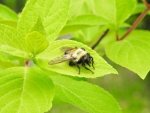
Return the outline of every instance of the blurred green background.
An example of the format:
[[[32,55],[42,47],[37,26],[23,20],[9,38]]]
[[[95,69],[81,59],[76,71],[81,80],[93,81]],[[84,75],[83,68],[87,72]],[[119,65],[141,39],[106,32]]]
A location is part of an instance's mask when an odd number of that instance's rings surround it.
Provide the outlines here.
[[[139,76],[132,72],[120,66],[115,64],[109,60],[105,55],[104,58],[104,59],[108,61],[111,65],[118,70],[119,74],[120,75],[107,75],[103,77],[95,79],[89,79],[87,80],[93,84],[96,84],[103,88],[111,94],[112,94],[117,101],[121,107],[124,113],[150,113],[150,72],[145,79],[146,80],[142,80]],[[66,103],[60,102],[59,100],[55,99],[53,105],[54,105],[53,108],[47,113],[87,113],[74,106],[70,105]],[[21,11],[25,4],[26,0],[0,0],[0,3],[5,5],[12,9],[13,10],[18,13],[21,12]],[[150,30],[150,15],[147,15],[139,25],[137,28],[140,29],[145,29]],[[131,24],[132,24],[139,14],[135,14],[137,15],[133,15],[126,21]],[[140,2],[142,1],[140,0],[139,0]]]

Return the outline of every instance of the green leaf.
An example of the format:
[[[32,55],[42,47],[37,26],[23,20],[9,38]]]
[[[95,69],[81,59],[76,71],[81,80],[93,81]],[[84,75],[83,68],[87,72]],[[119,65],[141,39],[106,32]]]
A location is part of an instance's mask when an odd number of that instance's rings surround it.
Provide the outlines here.
[[[56,76],[51,76],[52,79],[54,83],[56,90],[56,97],[57,97],[61,100],[65,102],[67,102],[76,106],[83,110],[88,112],[91,113],[121,113],[120,107],[119,106],[116,101],[109,93],[105,91],[101,88],[95,85],[90,84],[86,82],[81,81],[77,81],[72,79],[68,77],[62,76],[58,76],[54,75]]]
[[[30,33],[26,36],[25,40],[26,38],[26,44],[28,51],[32,53],[34,55],[35,55],[42,52],[43,51],[47,48],[48,44],[48,42],[45,37],[38,32],[36,31]]]
[[[99,16],[92,14],[84,14],[86,15],[82,15],[68,21],[67,21],[66,25],[62,30],[60,34],[61,35],[66,34],[72,32],[76,30],[79,30],[83,28],[92,26],[97,25],[104,25],[109,23],[107,20]]]
[[[75,41],[67,40],[60,40],[58,41],[54,41],[49,44],[48,48],[45,49],[45,51],[39,54],[35,57],[35,63],[42,68],[53,71],[63,74],[74,76],[85,77],[89,77],[93,78],[105,75],[106,74],[114,73],[115,74],[117,73],[115,69],[114,69],[102,58],[93,50],[87,46],[81,43]],[[64,46],[73,47],[79,47],[86,48],[84,49],[92,55],[94,59],[94,64],[95,70],[93,70],[92,66],[90,69],[94,71],[94,74],[93,74],[89,71],[85,69],[81,66],[80,65],[81,71],[81,72],[82,73],[78,74],[78,68],[76,67],[70,67],[68,64],[68,62],[61,63],[56,65],[49,65],[48,62],[53,59],[57,57],[61,56],[65,53],[61,51],[60,48]]]
[[[81,15],[73,19],[68,21],[66,24],[69,25],[101,25],[108,24],[108,21],[105,19],[99,16],[92,14],[87,14],[85,15]]]
[[[50,78],[44,72],[37,68],[28,68],[20,67],[16,67],[14,68],[10,68],[0,72],[0,112],[3,113],[12,113],[10,112],[17,113],[42,113],[49,110],[52,105],[51,103],[54,95],[54,87],[52,82]]]
[[[143,12],[146,7],[145,4],[141,3],[138,3],[135,10],[134,10],[133,14],[137,14],[142,13],[142,10]]]
[[[106,48],[106,53],[109,58],[116,63],[131,70],[136,73],[143,79],[145,78],[150,69],[150,48],[150,32],[146,31],[138,30],[133,32],[129,35],[123,40],[122,41],[112,42],[107,44],[105,50]]]
[[[96,43],[98,38],[103,34],[104,30],[106,30],[106,27],[104,27],[100,26],[102,27],[96,26],[92,27],[86,28],[85,29],[77,31],[72,33],[73,37],[74,37],[79,40],[81,41],[79,42],[82,42],[88,45],[90,45],[92,43],[96,44],[94,43]]]
[[[28,0],[23,11],[20,16],[18,24],[18,30],[22,33],[23,37],[30,32],[32,28],[36,23],[39,17],[40,18],[41,18],[42,23],[45,29],[47,37],[48,40],[51,41],[57,38],[63,26],[64,26],[68,16],[69,7],[70,3],[69,0]]]
[[[59,35],[62,36],[73,32],[79,30],[89,27],[92,27],[89,25],[68,25],[64,26],[64,27],[61,31]]]
[[[1,22],[0,20],[0,24],[2,24],[10,26],[16,28],[17,26],[17,21],[6,20],[2,20]]]
[[[5,6],[1,4],[0,5],[0,20],[6,20],[13,21],[17,21],[18,19],[18,15],[12,10]]]
[[[7,68],[11,67],[16,66],[13,62],[10,61],[6,54],[5,54],[1,52],[0,53],[0,68],[4,69]]]
[[[95,10],[99,16],[100,16],[104,18],[110,22],[111,24],[112,29],[114,27],[116,29],[118,29],[123,22],[132,14],[135,8],[137,0],[95,0]]]
[[[15,67],[16,65],[15,64],[11,62],[7,62],[3,61],[0,60],[0,71],[11,67]]]
[[[6,54],[5,54],[1,52],[0,53],[0,60],[3,61],[9,62],[10,61]]]
[[[133,13],[134,15],[137,14],[142,13],[146,8],[145,4],[141,3],[138,3],[136,7],[136,8]],[[146,13],[150,15],[150,12]]]
[[[25,41],[21,34],[18,33],[17,30],[9,26],[4,25],[0,24],[0,51],[2,51],[6,53],[8,53],[12,55],[21,57],[25,58],[29,58],[30,54],[29,55],[26,51]]]

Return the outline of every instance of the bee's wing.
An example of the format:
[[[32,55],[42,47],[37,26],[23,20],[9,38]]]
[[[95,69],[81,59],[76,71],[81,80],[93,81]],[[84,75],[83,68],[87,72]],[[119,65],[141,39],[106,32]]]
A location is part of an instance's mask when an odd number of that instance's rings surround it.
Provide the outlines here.
[[[48,63],[51,65],[52,65],[64,62],[70,60],[74,59],[71,57],[69,56],[71,55],[64,55],[53,59]]]
[[[63,47],[61,47],[60,50],[64,52],[66,52],[66,51],[74,49],[75,48],[65,46]]]

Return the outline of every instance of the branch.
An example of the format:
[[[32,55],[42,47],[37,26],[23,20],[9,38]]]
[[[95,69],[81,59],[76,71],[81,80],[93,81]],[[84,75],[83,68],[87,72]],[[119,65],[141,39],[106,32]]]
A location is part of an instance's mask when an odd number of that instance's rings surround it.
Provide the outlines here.
[[[109,30],[108,28],[100,37],[98,40],[91,48],[94,49],[100,42],[107,34]]]

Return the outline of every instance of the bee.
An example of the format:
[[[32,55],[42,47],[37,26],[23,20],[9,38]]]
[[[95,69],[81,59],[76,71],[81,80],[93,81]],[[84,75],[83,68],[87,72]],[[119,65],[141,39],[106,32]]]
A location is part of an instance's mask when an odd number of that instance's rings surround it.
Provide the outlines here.
[[[94,66],[94,60],[92,56],[88,53],[86,51],[84,48],[80,48],[74,47],[76,48],[67,47],[63,47],[59,49],[62,49],[60,50],[64,52],[64,55],[61,56],[53,59],[48,63],[51,65],[52,65],[64,62],[69,61],[69,66],[77,66],[78,70],[79,70],[78,74],[80,74],[80,68],[79,64],[80,64],[87,70],[88,70],[94,74],[94,72],[89,69],[86,65],[90,66],[91,63],[94,70],[95,69]]]

